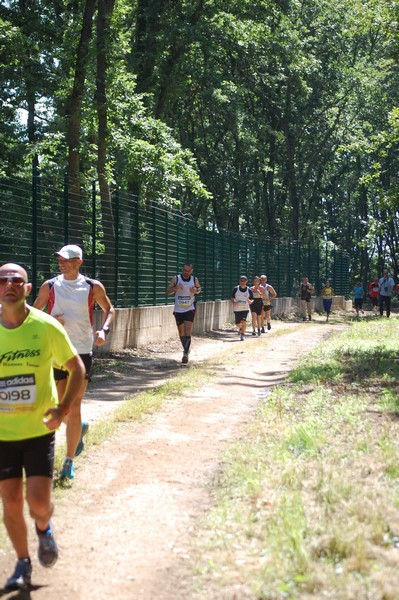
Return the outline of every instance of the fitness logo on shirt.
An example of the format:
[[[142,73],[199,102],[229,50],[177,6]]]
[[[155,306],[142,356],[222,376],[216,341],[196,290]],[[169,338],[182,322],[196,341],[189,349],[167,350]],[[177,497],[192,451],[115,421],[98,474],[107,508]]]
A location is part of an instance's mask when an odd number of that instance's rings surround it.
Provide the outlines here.
[[[32,358],[40,356],[40,349],[25,349],[23,350],[10,351],[0,355],[0,364],[9,364],[15,361],[27,358]]]

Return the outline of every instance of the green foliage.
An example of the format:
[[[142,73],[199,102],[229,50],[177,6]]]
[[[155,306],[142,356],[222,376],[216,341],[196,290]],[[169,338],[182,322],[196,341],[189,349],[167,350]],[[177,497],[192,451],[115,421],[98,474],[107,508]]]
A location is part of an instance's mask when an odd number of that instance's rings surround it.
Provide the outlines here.
[[[398,184],[395,166],[398,158],[398,8],[387,1],[367,0],[230,1],[144,0],[106,2],[110,12],[104,52],[105,56],[107,129],[104,140],[99,140],[96,89],[97,58],[102,55],[97,45],[95,22],[91,36],[87,32],[88,56],[84,66],[75,62],[86,2],[38,2],[10,2],[0,8],[0,65],[4,85],[0,89],[0,154],[3,172],[10,174],[36,160],[53,175],[64,173],[68,154],[69,101],[77,71],[84,68],[78,147],[80,178],[96,176],[98,144],[106,142],[106,178],[149,202],[154,200],[177,206],[201,223],[216,221],[217,227],[262,236],[289,236],[304,240],[329,239],[350,254],[353,270],[363,278],[388,260],[395,275],[399,273],[397,240]]]

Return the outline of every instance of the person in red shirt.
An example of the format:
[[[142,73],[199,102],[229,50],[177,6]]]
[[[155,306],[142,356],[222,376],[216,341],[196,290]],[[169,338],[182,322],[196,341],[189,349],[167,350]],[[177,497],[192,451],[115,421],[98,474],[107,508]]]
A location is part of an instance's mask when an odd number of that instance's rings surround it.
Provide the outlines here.
[[[377,315],[378,311],[379,301],[379,280],[378,276],[375,276],[371,283],[369,285],[369,294],[371,301],[373,309],[374,314]]]

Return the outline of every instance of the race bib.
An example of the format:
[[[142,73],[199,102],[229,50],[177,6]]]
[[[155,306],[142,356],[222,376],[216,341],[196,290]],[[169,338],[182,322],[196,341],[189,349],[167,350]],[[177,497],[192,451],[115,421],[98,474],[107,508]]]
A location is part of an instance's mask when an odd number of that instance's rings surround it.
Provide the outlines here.
[[[248,309],[246,301],[239,301],[238,304],[238,309],[239,311],[243,311]]]
[[[179,296],[177,300],[177,307],[181,309],[189,309],[191,305],[191,296]]]
[[[14,413],[33,410],[36,400],[36,389],[35,374],[27,374],[25,375],[17,375],[0,378],[0,412]]]

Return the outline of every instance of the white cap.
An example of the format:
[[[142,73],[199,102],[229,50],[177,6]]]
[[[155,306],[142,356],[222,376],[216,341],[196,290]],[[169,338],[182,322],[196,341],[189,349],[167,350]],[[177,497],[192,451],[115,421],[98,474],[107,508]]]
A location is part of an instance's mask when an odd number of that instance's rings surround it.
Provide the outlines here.
[[[55,252],[55,255],[61,257],[65,259],[71,259],[75,258],[82,259],[83,254],[82,250],[79,246],[75,245],[67,245],[63,247],[57,252]]]

